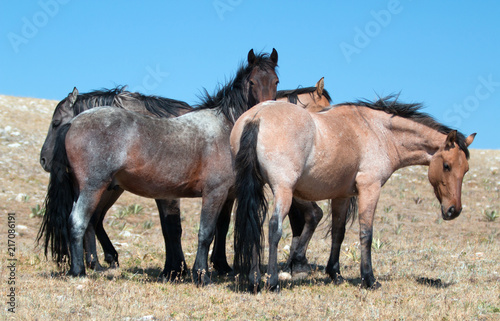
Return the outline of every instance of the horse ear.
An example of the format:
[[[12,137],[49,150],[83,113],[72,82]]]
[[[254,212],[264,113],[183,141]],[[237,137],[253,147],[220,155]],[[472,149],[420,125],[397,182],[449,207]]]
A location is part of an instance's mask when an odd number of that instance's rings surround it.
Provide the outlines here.
[[[470,135],[466,138],[465,143],[467,147],[473,142],[476,135],[476,133],[474,133]]]
[[[457,135],[457,131],[456,130],[452,130],[448,135],[445,142],[445,148],[453,148],[456,140]]]
[[[270,57],[272,62],[277,65],[278,61],[278,54],[275,48],[274,47]]]
[[[70,104],[70,107],[73,106],[73,105],[76,101],[79,93],[76,87],[74,87],[73,92],[68,95],[68,99]]]
[[[249,65],[253,65],[255,62],[255,57],[256,59],[253,49],[251,49],[248,54],[247,60]]]
[[[316,86],[316,91],[318,95],[318,96],[322,96],[324,88],[324,77],[323,77],[316,83],[315,88]]]

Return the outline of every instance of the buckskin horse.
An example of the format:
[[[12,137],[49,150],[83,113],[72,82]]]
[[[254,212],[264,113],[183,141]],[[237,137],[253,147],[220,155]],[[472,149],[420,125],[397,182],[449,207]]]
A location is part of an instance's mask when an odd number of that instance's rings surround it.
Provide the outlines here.
[[[339,256],[348,216],[351,197],[358,196],[361,256],[361,278],[363,287],[375,289],[380,286],[373,274],[371,259],[371,249],[374,214],[382,186],[397,169],[413,165],[427,165],[429,180],[441,205],[441,213],[444,220],[455,219],[461,212],[461,187],[464,174],[468,171],[468,146],[474,141],[475,133],[468,137],[439,123],[420,111],[421,104],[403,104],[389,97],[375,102],[361,101],[336,105],[324,112],[310,113],[297,106],[281,102],[264,102],[244,113],[235,124],[230,137],[232,152],[235,157],[237,205],[235,227],[235,272],[248,275],[249,287],[252,291],[258,291],[261,277],[259,269],[261,255],[262,227],[267,210],[267,204],[263,192],[264,184],[268,183],[274,195],[275,207],[269,222],[269,258],[267,286],[272,289],[278,288],[277,248],[282,232],[282,222],[289,210],[293,197],[308,201],[331,199],[332,223],[332,247],[326,271],[336,284],[344,281],[340,273]],[[299,240],[297,255],[302,257],[310,235],[303,233]]]
[[[59,129],[54,150],[54,157],[50,172],[50,179],[46,201],[46,212],[38,236],[38,240],[44,238],[45,253],[50,248],[55,261],[62,262],[66,255],[70,261],[69,275],[77,276],[86,274],[83,259],[83,235],[103,193],[108,189],[120,188],[141,196],[158,199],[168,199],[184,197],[202,197],[202,206],[197,253],[193,269],[193,279],[202,284],[210,282],[208,272],[208,248],[214,236],[217,219],[221,211],[230,214],[233,202],[230,189],[234,184],[229,141],[230,130],[238,117],[252,106],[262,101],[275,99],[278,80],[275,70],[279,58],[275,49],[271,54],[254,54],[252,49],[248,55],[248,64],[239,69],[234,79],[224,86],[213,96],[206,94],[203,101],[196,110],[176,118],[152,118],[118,108],[94,108],[82,113]],[[178,272],[182,268],[182,261],[172,267]]]

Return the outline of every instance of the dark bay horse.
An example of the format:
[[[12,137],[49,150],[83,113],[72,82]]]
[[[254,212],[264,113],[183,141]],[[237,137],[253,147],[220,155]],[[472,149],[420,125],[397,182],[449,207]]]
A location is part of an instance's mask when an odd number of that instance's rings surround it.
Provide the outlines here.
[[[269,245],[268,286],[275,289],[278,285],[277,256],[277,246],[282,233],[282,220],[287,215],[293,197],[309,201],[330,199],[332,204],[332,248],[326,271],[336,284],[343,281],[340,271],[339,256],[351,197],[358,196],[361,254],[361,276],[363,287],[376,288],[380,286],[373,274],[371,259],[371,249],[374,214],[382,186],[397,169],[413,165],[429,165],[428,178],[441,205],[441,212],[444,220],[455,219],[461,212],[461,189],[463,177],[468,170],[468,146],[473,142],[475,133],[468,137],[437,122],[431,117],[419,111],[420,104],[402,104],[388,98],[373,103],[365,101],[336,105],[329,110],[317,113],[310,113],[299,107],[283,102],[264,102],[247,111],[236,122],[230,137],[232,152],[235,156],[237,205],[235,228],[235,271],[249,276],[251,290],[256,290],[260,282],[260,273],[259,269],[263,220],[266,214],[267,204],[262,191],[265,183],[269,183],[275,199],[275,207],[269,223]],[[302,234],[297,252],[302,253],[311,235]]]
[[[68,123],[76,116],[88,109],[101,106],[110,106],[129,110],[153,117],[176,117],[193,110],[188,104],[182,101],[156,96],[143,95],[139,93],[126,91],[124,87],[119,87],[109,90],[98,90],[87,93],[80,94],[75,87],[71,93],[57,105],[54,111],[48,133],[40,153],[40,164],[46,171],[50,172],[57,130],[63,125]],[[103,220],[107,211],[113,205],[123,192],[122,188],[116,188],[105,191],[93,216],[85,236],[86,258],[87,265],[93,269],[101,270],[96,249],[94,231],[103,248],[106,262],[112,266],[118,265],[118,254],[103,227]],[[180,213],[178,199],[164,200],[157,199],[156,201],[159,211],[166,249],[166,257],[163,275],[168,275],[173,268],[174,262],[185,262],[180,242],[180,235],[182,231],[180,224]],[[225,256],[225,249],[216,248],[213,252],[212,259],[216,262],[215,267],[221,269],[223,273],[230,269]]]
[[[248,64],[239,69],[234,79],[224,86],[213,97],[207,94],[203,102],[196,110],[176,118],[152,118],[118,108],[95,108],[84,112],[59,129],[54,151],[54,156],[46,203],[46,211],[38,239],[44,238],[46,253],[50,246],[53,257],[60,263],[66,255],[70,260],[70,275],[85,275],[85,267],[83,263],[83,235],[103,193],[109,188],[121,188],[141,196],[158,199],[168,199],[184,197],[202,197],[202,206],[197,253],[193,269],[193,277],[196,282],[209,283],[208,266],[208,248],[214,236],[217,219],[223,208],[231,208],[233,203],[232,188],[234,180],[229,142],[230,131],[237,118],[252,106],[262,101],[275,99],[278,80],[275,70],[279,58],[274,48],[272,53],[255,55],[252,49],[248,55]]]

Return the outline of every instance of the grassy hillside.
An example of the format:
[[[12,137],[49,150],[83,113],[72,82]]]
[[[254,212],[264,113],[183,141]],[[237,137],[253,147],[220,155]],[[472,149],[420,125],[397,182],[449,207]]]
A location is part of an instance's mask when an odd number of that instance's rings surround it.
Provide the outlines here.
[[[335,287],[324,273],[331,242],[325,236],[329,222],[327,214],[309,246],[308,257],[316,272],[304,280],[286,281],[281,284],[282,292],[253,295],[236,291],[232,279],[213,276],[214,284],[198,289],[188,277],[174,284],[159,282],[158,277],[163,268],[164,248],[160,225],[154,201],[125,193],[109,212],[104,225],[120,256],[120,268],[97,272],[88,271],[88,277],[76,279],[62,275],[55,264],[45,259],[41,250],[34,242],[41,220],[40,216],[49,176],[43,171],[38,162],[39,152],[45,137],[56,101],[0,96],[0,232],[5,246],[0,255],[0,279],[4,302],[9,300],[10,287],[7,283],[11,275],[8,247],[8,213],[15,213],[15,285],[16,315],[7,311],[8,305],[2,302],[0,318],[15,317],[20,320],[75,319],[83,320],[102,319],[131,320],[198,319],[341,319],[366,320],[379,319],[424,320],[500,320],[500,218],[494,219],[500,212],[500,150],[471,150],[470,169],[464,180],[462,198],[464,210],[456,220],[444,221],[440,218],[439,205],[427,180],[426,167],[406,168],[395,173],[383,189],[375,219],[373,261],[375,275],[383,285],[377,292],[360,289],[359,268],[360,253],[357,221],[348,229],[341,254],[341,270],[348,283]],[[196,252],[200,207],[200,199],[182,199],[183,245],[188,265],[192,267]],[[279,255],[280,263],[287,259],[286,247],[291,242],[291,231],[286,220]],[[228,253],[232,262],[232,228],[229,229]],[[320,204],[327,211],[327,202]]]

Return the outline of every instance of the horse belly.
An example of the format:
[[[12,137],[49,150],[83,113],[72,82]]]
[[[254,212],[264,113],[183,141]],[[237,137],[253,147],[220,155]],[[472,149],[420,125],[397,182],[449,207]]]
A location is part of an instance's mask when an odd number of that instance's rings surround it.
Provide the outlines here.
[[[175,176],[177,175],[158,175],[154,172],[146,172],[139,175],[125,171],[115,174],[115,185],[134,194],[145,197],[158,199],[162,199],[186,197],[201,197],[201,188],[199,185],[197,180],[189,179],[180,179]]]
[[[355,181],[355,171],[348,168],[340,168],[334,171],[329,170],[311,171],[304,173],[297,182],[294,189],[294,196],[305,200],[314,201],[354,196],[356,194]]]

